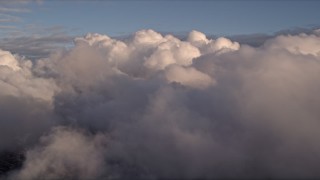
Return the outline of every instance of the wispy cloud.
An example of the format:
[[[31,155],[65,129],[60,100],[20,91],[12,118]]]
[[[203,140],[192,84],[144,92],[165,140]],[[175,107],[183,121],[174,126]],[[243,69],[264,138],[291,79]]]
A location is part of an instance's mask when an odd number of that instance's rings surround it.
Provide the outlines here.
[[[17,29],[17,27],[15,26],[10,26],[0,25],[0,29]]]
[[[11,22],[9,23],[14,22],[21,22],[21,18],[13,15],[5,14],[0,14],[0,22]]]
[[[3,4],[20,4],[23,3],[21,4],[32,2],[41,2],[44,0],[0,0],[0,3]]]
[[[0,22],[2,27],[15,27],[11,24],[14,23],[19,23],[23,22],[23,18],[22,14],[25,13],[30,13],[31,11],[31,9],[25,8],[25,4],[33,1],[21,0],[16,0],[6,1],[0,0]],[[7,24],[10,23],[10,25]],[[6,28],[1,28],[4,29]]]
[[[60,35],[50,34],[52,35],[38,36],[20,36],[16,38],[6,38],[0,39],[0,49],[8,50],[19,54],[22,54],[27,57],[33,59],[35,59],[48,56],[50,53],[54,51],[71,43],[73,39],[73,37],[66,35]],[[14,29],[14,27],[11,28]],[[11,27],[6,27],[9,28]]]
[[[30,9],[22,8],[12,8],[4,7],[0,7],[0,12],[5,13],[27,13],[32,11]]]

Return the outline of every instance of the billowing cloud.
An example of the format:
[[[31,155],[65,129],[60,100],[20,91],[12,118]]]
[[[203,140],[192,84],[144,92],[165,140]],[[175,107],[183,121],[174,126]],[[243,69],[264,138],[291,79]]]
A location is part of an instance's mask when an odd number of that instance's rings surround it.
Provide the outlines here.
[[[0,96],[0,124],[1,128],[0,135],[0,151],[20,148],[36,140],[41,133],[47,131],[53,122],[50,122],[54,116],[51,112],[53,108],[52,106],[53,102],[53,96],[59,89],[53,79],[43,78],[35,76],[32,72],[33,65],[31,61],[10,53],[10,52],[0,50],[0,89],[1,87]]]
[[[54,79],[42,79],[44,78],[34,76],[32,72],[32,67],[33,65],[31,61],[20,57],[12,55],[10,52],[0,50],[0,66],[1,80],[0,84],[2,90],[0,94],[14,96],[19,97],[23,96],[36,98],[47,101],[52,101],[53,96],[55,92],[59,89],[55,84]]]
[[[320,48],[319,50],[320,42],[320,37],[316,35],[298,34],[300,35],[292,36],[279,36],[274,39],[270,40],[265,43],[265,46],[268,46],[268,48],[277,49],[285,49],[291,52],[291,53],[309,55],[319,56],[320,54]],[[316,30],[315,33],[317,32]]]
[[[112,38],[106,35],[92,34],[76,38],[73,47],[54,52],[50,56],[32,61],[6,51],[0,51],[0,75],[1,79],[0,108],[1,151],[23,152],[25,158],[22,167],[6,173],[6,177],[14,179],[81,179],[136,178],[141,179],[174,178],[315,178],[320,176],[318,169],[320,160],[319,128],[320,124],[320,99],[317,95],[320,89],[320,40],[316,30],[313,34],[283,35],[270,39],[260,47],[256,47],[240,44],[224,37],[210,39],[200,32],[192,30],[185,41],[170,35],[162,35],[152,30],[142,30],[123,40]]]
[[[72,179],[88,179],[97,178],[102,172],[98,171],[104,167],[104,147],[106,144],[106,138],[102,135],[97,135],[93,137],[89,136],[78,130],[65,128],[61,127],[53,128],[53,131],[50,135],[42,137],[40,142],[42,146],[27,152],[24,168],[18,174],[11,176],[15,179]]]
[[[202,55],[210,53],[223,53],[229,51],[238,50],[240,46],[238,42],[233,42],[227,38],[221,37],[215,40],[210,39],[210,40],[207,39],[205,34],[202,33],[197,31],[193,31],[189,33],[188,40],[190,42],[195,46],[199,48],[202,53]]]

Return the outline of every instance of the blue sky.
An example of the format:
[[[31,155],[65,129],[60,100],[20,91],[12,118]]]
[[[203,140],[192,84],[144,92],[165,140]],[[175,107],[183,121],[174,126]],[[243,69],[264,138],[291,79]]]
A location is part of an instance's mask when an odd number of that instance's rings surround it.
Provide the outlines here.
[[[169,33],[183,37],[193,30],[198,30],[211,37],[226,36],[236,41],[254,46],[260,46],[267,39],[278,33],[307,32],[320,27],[320,0],[0,0],[0,49],[8,50],[34,59],[45,56],[59,48],[72,46],[74,37],[82,36],[88,33],[99,33],[114,37],[124,37],[142,29],[151,29],[165,34]]]
[[[10,14],[18,17],[22,20],[18,22],[13,22],[1,23],[2,26],[14,26],[22,28],[29,27],[58,27],[65,28],[69,34],[84,34],[88,32],[95,32],[115,36],[129,34],[141,29],[150,28],[162,32],[184,33],[195,29],[211,35],[229,35],[259,33],[272,33],[284,29],[288,29],[298,27],[310,27],[320,25],[320,1],[314,0],[270,0],[228,0],[224,1],[220,0],[190,0],[186,1],[180,0],[171,1],[169,0],[135,0],[131,1],[127,0],[122,0],[118,1],[114,0],[99,1],[81,0],[83,1],[73,0],[64,1],[60,0],[45,0],[40,3],[19,4],[19,8],[26,8],[31,12],[15,13]]]

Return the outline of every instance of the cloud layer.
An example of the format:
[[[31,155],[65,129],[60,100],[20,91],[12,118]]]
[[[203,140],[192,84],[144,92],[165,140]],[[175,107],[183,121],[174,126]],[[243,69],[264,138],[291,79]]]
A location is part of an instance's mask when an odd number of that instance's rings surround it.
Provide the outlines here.
[[[203,33],[195,31],[190,32],[187,40],[183,41],[171,35],[162,35],[152,30],[142,30],[123,40],[114,39],[105,35],[91,34],[76,38],[72,48],[54,52],[49,57],[31,61],[7,51],[0,51],[0,143],[0,151],[22,151],[26,155],[22,168],[9,172],[6,177],[10,179],[77,179],[140,178],[232,178],[236,177],[259,178],[310,178],[319,177],[320,153],[319,132],[320,118],[320,98],[317,94],[320,89],[320,33],[279,36],[268,40],[260,47],[256,48],[234,42],[226,38],[208,39]]]

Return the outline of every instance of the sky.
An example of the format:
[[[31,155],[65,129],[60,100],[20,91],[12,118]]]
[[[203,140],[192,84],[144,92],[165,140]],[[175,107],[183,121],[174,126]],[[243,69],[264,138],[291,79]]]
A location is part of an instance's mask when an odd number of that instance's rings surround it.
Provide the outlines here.
[[[93,180],[111,179],[319,179],[320,175],[320,95],[320,33],[319,0],[190,0],[186,1],[178,0],[112,0],[105,1],[99,0],[0,0],[0,180],[65,179]]]
[[[157,31],[163,32],[184,33],[192,30],[196,30],[213,35],[227,35],[261,33],[273,33],[284,29],[288,29],[300,27],[310,27],[319,26],[320,12],[319,13],[320,1],[312,0],[305,0],[301,1],[291,0],[270,0],[229,0],[225,1],[219,0],[176,0],[172,1],[168,0],[119,0],[121,1],[111,0],[92,1],[90,0],[70,0],[66,1],[56,0],[47,0],[33,2],[26,4],[14,4],[28,11],[20,13],[12,12],[7,14],[18,18],[18,20],[11,22],[1,22],[2,26],[18,27],[21,29],[28,27],[63,27],[68,33],[75,34],[84,34],[88,32],[93,32],[107,34],[113,36],[127,35],[142,29],[153,29]]]
[[[0,0],[0,48],[24,55],[33,59],[46,56],[56,48],[72,46],[73,39],[78,36],[82,36],[88,33],[96,33],[105,34],[112,37],[123,38],[143,29],[152,29],[163,34],[174,34],[181,38],[185,38],[190,31],[195,30],[202,32],[211,37],[225,36],[249,45],[258,46],[262,45],[266,39],[278,34],[305,32],[309,33],[314,30],[319,28],[320,13],[318,9],[320,1],[314,0],[228,0],[112,0],[65,0]]]

